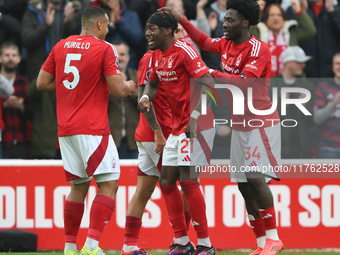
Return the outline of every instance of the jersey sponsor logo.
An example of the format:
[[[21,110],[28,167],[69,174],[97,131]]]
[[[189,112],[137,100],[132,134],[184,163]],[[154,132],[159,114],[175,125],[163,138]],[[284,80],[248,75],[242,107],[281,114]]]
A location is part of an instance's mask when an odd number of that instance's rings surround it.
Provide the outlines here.
[[[223,68],[227,73],[231,73],[231,74],[235,73],[236,74],[240,73],[240,70],[239,69],[235,69],[227,65],[222,62]]]
[[[221,38],[216,38],[212,40],[211,43],[215,43],[221,40]]]
[[[195,71],[196,74],[206,69],[206,66],[204,66],[196,70]]]
[[[159,80],[162,81],[171,81],[178,80],[178,77],[172,77],[170,76],[175,76],[177,74],[176,71],[162,71],[156,70],[156,74],[157,74]]]
[[[259,69],[255,66],[251,64],[246,64],[245,67],[247,67],[257,70]]]

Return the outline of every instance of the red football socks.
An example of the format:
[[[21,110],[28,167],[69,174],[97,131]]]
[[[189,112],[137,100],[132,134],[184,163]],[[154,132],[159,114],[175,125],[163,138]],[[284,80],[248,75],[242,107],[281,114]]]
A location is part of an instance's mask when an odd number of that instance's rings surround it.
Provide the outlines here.
[[[260,216],[263,222],[265,230],[276,229],[276,223],[275,210],[274,206],[271,207],[267,209],[261,210],[260,211]]]
[[[87,236],[92,239],[99,241],[105,227],[108,222],[111,218],[111,216],[115,208],[115,200],[107,196],[103,195],[97,195],[93,201],[91,208],[90,215],[90,224]]]
[[[186,197],[186,198],[192,219],[193,225],[197,234],[197,238],[206,238],[209,236],[208,233],[208,229],[206,215],[206,207],[203,195],[199,187],[197,182],[191,181],[181,181],[180,183],[183,191]]]
[[[257,238],[261,237],[266,235],[264,224],[262,219],[260,218],[261,219],[249,220],[249,222],[256,237]]]
[[[142,220],[139,218],[131,216],[126,216],[125,230],[124,235],[124,244],[128,245],[129,246],[137,246],[137,242],[138,240],[141,227],[142,223]]]
[[[81,222],[84,210],[84,205],[83,203],[79,203],[66,200],[65,202],[64,209],[64,224],[65,242],[68,243],[76,243],[76,239],[77,235]]]
[[[174,230],[174,234],[175,238],[179,238],[187,235],[186,225],[185,221],[184,212],[184,206],[182,197],[180,192],[176,185],[176,184],[172,185],[169,185],[161,186],[162,193],[165,200],[166,205],[169,217],[169,219]]]

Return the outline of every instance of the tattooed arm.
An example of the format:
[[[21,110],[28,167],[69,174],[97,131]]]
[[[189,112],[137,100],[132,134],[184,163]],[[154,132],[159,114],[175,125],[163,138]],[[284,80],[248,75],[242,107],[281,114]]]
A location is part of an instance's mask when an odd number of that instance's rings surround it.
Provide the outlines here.
[[[165,145],[166,141],[166,140],[162,132],[161,126],[160,125],[156,117],[156,116],[152,102],[150,102],[150,107],[149,111],[142,112],[152,130],[154,131],[155,139],[156,146],[155,151],[157,154],[161,154]],[[138,86],[138,102],[143,93],[145,86]]]

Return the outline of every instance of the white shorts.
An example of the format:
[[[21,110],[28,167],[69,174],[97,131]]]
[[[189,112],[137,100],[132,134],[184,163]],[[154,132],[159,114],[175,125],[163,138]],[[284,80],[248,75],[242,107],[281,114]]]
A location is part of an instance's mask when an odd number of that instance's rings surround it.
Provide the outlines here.
[[[73,183],[81,183],[89,181],[94,175],[96,182],[101,182],[113,180],[118,180],[120,175],[120,167],[118,153],[111,135],[105,136],[81,135],[73,135],[71,136],[67,136],[59,137],[60,150],[67,180]]]
[[[194,139],[188,139],[184,133],[178,136],[170,135],[168,139],[164,148],[163,157],[163,166],[201,166],[210,164],[210,160],[214,137],[215,135],[215,128],[211,128],[206,130],[200,131]]]
[[[148,176],[153,176],[160,177],[160,171],[158,167],[159,162],[161,157],[160,156],[160,155],[155,152],[156,145],[155,142],[136,142],[138,149],[139,152],[138,157],[138,162],[137,164],[140,171],[144,174]]]
[[[260,172],[265,175],[267,183],[271,178],[278,179],[280,178],[281,164],[281,128],[280,123],[272,127],[254,129],[250,131],[241,131],[233,130],[231,140],[231,154],[230,156],[231,182],[247,182],[246,174],[245,173],[250,170],[253,171]]]

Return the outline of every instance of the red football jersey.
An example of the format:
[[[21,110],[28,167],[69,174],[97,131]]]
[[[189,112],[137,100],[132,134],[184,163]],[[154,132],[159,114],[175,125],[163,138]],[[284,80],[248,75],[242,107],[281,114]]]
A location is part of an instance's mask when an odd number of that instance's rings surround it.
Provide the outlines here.
[[[261,78],[251,84],[252,90],[252,102],[255,109],[260,110],[266,110],[272,108],[272,103],[269,96],[269,78],[271,74],[271,53],[267,44],[252,36],[244,43],[238,45],[234,45],[231,40],[226,40],[224,37],[212,40],[210,45],[211,51],[221,54],[221,58],[223,67],[223,73],[230,74],[239,75],[242,73],[252,73],[256,78]],[[232,129],[244,131],[251,130],[259,127],[253,127],[248,125],[249,120],[263,120],[263,127],[268,127],[278,123],[280,118],[276,109],[272,114],[264,115],[256,115],[249,110],[247,101],[248,93],[247,88],[242,88],[244,99],[244,115],[236,115],[232,114],[232,119],[233,123],[243,123],[232,125]],[[229,90],[227,90],[227,95],[233,113],[233,97]],[[261,125],[259,121],[251,121],[251,126]]]
[[[42,68],[56,77],[57,116],[58,122],[58,136],[64,136],[80,134],[97,135],[110,135],[107,113],[109,90],[105,77],[107,76],[120,74],[118,66],[118,55],[114,46],[104,41],[91,36],[84,36],[74,35],[60,41],[52,50]]]
[[[158,88],[157,94],[152,103],[154,107],[157,119],[162,129],[163,135],[167,139],[171,132],[171,110],[162,84],[160,84]],[[138,86],[142,85],[146,86],[149,79],[150,73],[152,68],[151,67],[152,51],[148,51],[142,58],[139,63],[138,72]],[[154,132],[150,127],[142,112],[140,115],[140,120],[135,133],[135,140],[141,142],[154,142]]]
[[[190,100],[192,100],[191,105],[196,105],[199,99],[200,94],[200,90],[190,85],[190,78],[199,78],[208,72],[208,69],[192,45],[188,44],[181,40],[174,40],[173,44],[165,51],[155,50],[152,56],[152,69],[150,79],[155,81],[159,81],[165,92],[172,112],[172,134],[177,136],[184,133],[185,129],[189,122],[190,112],[194,109],[190,109]],[[207,115],[201,115],[197,122],[198,130],[202,130],[213,127],[213,116],[209,107]]]

